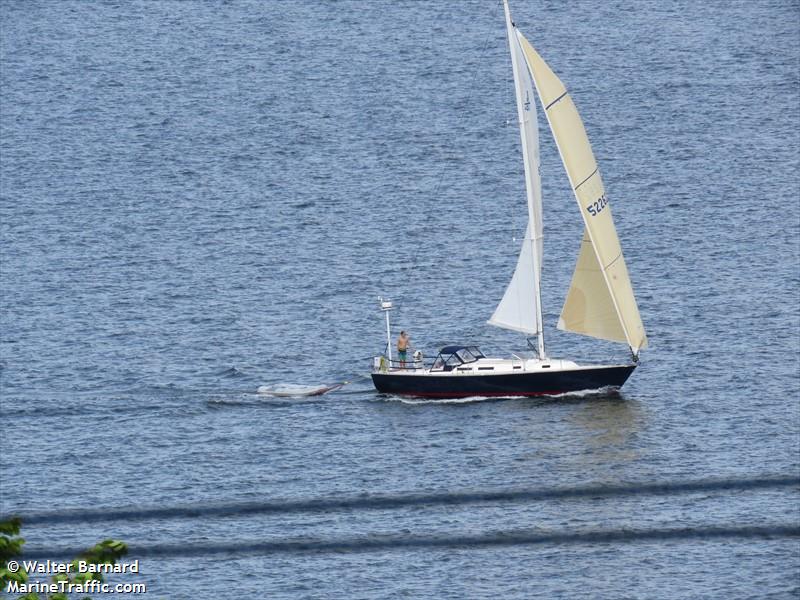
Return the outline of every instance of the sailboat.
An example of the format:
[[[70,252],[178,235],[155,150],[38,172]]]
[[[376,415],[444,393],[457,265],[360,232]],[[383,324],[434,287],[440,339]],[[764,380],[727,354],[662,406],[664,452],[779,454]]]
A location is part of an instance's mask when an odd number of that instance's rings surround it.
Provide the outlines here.
[[[386,353],[374,359],[372,378],[378,392],[423,397],[450,398],[477,396],[522,396],[555,395],[579,391],[616,390],[625,383],[639,363],[639,352],[647,346],[647,340],[612,217],[611,207],[581,118],[565,86],[512,21],[508,1],[504,0],[505,19],[513,73],[527,195],[528,225],[513,276],[489,323],[537,338],[534,356],[513,355],[509,358],[488,358],[477,346],[453,345],[442,348],[433,362],[427,366],[418,356],[410,361],[393,361],[391,350],[390,301],[381,299],[381,308],[386,314],[387,343]],[[540,288],[543,245],[542,200],[539,166],[539,135],[536,104],[537,95],[556,144],[585,226],[573,275],[557,325],[563,331],[628,344],[632,360],[626,364],[580,365],[574,361],[549,357],[545,349]]]

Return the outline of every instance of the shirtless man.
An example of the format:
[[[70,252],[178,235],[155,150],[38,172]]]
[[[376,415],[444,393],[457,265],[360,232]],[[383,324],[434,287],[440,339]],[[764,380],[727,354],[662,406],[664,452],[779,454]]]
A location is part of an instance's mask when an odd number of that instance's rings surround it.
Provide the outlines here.
[[[405,331],[401,331],[397,341],[397,347],[401,368],[406,368],[407,352],[410,342],[410,337]]]

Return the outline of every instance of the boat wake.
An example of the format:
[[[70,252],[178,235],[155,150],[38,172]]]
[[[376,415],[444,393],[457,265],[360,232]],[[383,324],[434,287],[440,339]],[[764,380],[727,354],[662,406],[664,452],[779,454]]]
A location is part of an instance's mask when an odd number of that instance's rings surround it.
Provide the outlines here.
[[[496,396],[473,396],[458,398],[428,398],[390,395],[385,397],[383,401],[392,402],[398,402],[410,405],[451,404],[469,404],[481,402],[493,402],[510,400],[547,401],[554,400],[575,399],[612,398],[621,396],[618,387],[609,386],[603,388],[574,391],[555,394],[544,394],[533,396],[518,395]]]
[[[245,393],[235,397],[216,398],[205,401],[209,408],[217,409],[247,407],[252,408],[265,407],[288,406],[300,404],[309,404],[323,401],[319,396],[274,396],[269,394],[255,393]]]
[[[474,396],[458,398],[429,398],[389,395],[382,399],[387,402],[398,402],[409,405],[438,405],[469,404],[483,402],[494,402],[499,400],[516,399],[523,399],[523,396],[510,396],[501,398],[485,396]]]
[[[574,398],[578,399],[583,398],[597,398],[620,397],[620,392],[619,387],[611,386],[607,386],[602,388],[573,391],[543,396],[541,397],[546,398],[558,399],[569,398]]]

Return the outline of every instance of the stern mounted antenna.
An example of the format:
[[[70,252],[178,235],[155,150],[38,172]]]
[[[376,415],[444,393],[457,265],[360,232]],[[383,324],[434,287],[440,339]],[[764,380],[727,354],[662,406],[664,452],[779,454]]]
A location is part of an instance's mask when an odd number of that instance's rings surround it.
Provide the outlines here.
[[[393,310],[393,305],[391,300],[379,297],[380,307],[381,311],[385,313],[387,340],[387,349],[386,353],[391,364],[392,359],[391,342],[391,334],[390,317],[389,313]]]

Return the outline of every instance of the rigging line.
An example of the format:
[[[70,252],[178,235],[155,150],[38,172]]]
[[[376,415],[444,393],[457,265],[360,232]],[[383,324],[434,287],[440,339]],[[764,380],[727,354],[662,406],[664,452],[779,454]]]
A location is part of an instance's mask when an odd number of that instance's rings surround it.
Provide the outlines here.
[[[445,160],[441,167],[430,198],[436,198],[444,180],[444,173],[449,168]],[[473,73],[472,81],[468,87],[466,100],[464,101],[465,108],[469,106],[473,96],[478,75],[482,71],[476,67]],[[490,27],[483,42],[483,47],[480,52],[479,56],[478,65],[482,62],[485,56],[492,34]],[[416,269],[420,252],[420,246],[415,249],[411,264],[411,268],[408,277],[409,280],[413,278],[413,271]],[[502,4],[502,0],[500,0],[493,5],[492,11],[488,18],[489,22],[493,21],[494,19],[497,6]],[[460,125],[465,116],[463,111],[457,115],[456,125]]]
[[[780,488],[800,487],[800,477],[775,475],[746,479],[701,480],[612,486],[586,486],[569,488],[533,489],[395,495],[391,496],[362,496],[347,498],[322,498],[306,500],[280,500],[260,502],[205,504],[159,507],[101,508],[35,512],[18,515],[25,524],[124,521],[134,521],[150,519],[194,519],[202,517],[243,516],[262,514],[310,513],[336,510],[388,510],[417,506],[458,506],[472,504],[503,502],[533,502],[557,499],[608,498],[631,496],[659,496],[698,492],[747,491]],[[14,513],[0,516],[0,522],[10,518]]]
[[[288,554],[334,552],[364,552],[429,548],[478,548],[557,544],[631,543],[649,541],[696,540],[708,541],[735,539],[779,539],[800,537],[800,525],[775,524],[759,526],[714,526],[652,529],[625,529],[582,531],[515,530],[485,534],[417,535],[398,535],[352,537],[335,539],[275,539],[271,541],[247,540],[214,544],[189,542],[178,544],[128,545],[128,556],[148,558],[153,557],[202,557],[226,554],[245,555]],[[22,555],[23,559],[69,559],[82,553],[85,548],[66,548],[54,549],[26,547]]]

